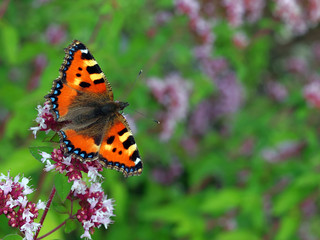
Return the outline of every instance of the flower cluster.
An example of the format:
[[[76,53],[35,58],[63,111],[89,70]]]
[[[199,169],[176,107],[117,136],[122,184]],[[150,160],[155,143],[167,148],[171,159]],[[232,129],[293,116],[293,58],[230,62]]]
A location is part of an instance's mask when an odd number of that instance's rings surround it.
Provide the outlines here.
[[[82,172],[87,173],[89,178],[91,182],[96,182],[97,180],[102,178],[102,175],[98,173],[103,171],[102,165],[96,160],[92,161],[82,162],[78,159],[74,157],[70,156],[66,157],[63,153],[62,147],[59,149],[54,149],[52,153],[50,154],[43,152],[40,153],[42,157],[41,162],[46,163],[45,170],[48,171],[53,170],[57,171],[61,173],[66,173],[69,182],[77,180],[82,179]],[[53,165],[50,159],[54,162]]]
[[[17,176],[13,179],[8,172],[8,175],[1,174],[0,179],[0,215],[3,214],[9,219],[9,226],[17,228],[25,235],[24,239],[31,240],[40,225],[40,224],[33,221],[38,217],[38,211],[45,208],[45,203],[40,200],[36,203],[27,200],[27,195],[34,191],[28,186],[29,180],[28,178]]]
[[[170,74],[162,80],[158,78],[154,77],[149,79],[147,83],[153,95],[160,104],[162,104],[166,111],[161,112],[159,118],[161,122],[162,130],[160,136],[161,140],[168,140],[171,136],[175,126],[177,122],[185,118],[187,113],[188,107],[188,100],[189,94],[191,87],[189,83],[179,75],[175,73]]]
[[[94,232],[94,228],[99,228],[102,224],[106,229],[111,222],[110,217],[114,216],[113,211],[113,200],[107,198],[107,197],[104,193],[100,183],[92,183],[89,188],[83,181],[76,179],[72,187],[72,195],[80,200],[79,205],[80,203],[81,208],[77,212],[76,216],[78,220],[82,225],[85,231],[81,238],[87,238],[91,239],[90,233],[93,234]]]
[[[37,106],[38,114],[37,118],[35,119],[38,124],[39,125],[35,127],[31,127],[30,130],[32,130],[35,138],[38,131],[44,131],[47,133],[51,130],[55,130],[57,127],[57,123],[56,123],[52,114],[50,111],[50,106],[48,102],[46,102],[45,101],[44,106],[39,105]]]

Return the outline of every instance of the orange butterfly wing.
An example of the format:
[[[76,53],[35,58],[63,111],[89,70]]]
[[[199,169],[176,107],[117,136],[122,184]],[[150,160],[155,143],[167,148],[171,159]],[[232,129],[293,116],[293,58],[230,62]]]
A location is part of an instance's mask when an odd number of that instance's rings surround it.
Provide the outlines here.
[[[65,155],[72,155],[82,160],[90,160],[97,159],[108,168],[115,169],[122,172],[126,176],[139,175],[142,171],[142,164],[138,150],[128,124],[125,119],[118,111],[110,112],[110,115],[102,117],[95,112],[101,108],[102,104],[108,104],[111,106],[117,106],[118,102],[113,102],[113,96],[112,89],[104,74],[96,61],[84,44],[76,40],[65,50],[66,55],[63,63],[60,69],[60,77],[54,81],[51,92],[46,97],[51,105],[51,109],[56,121],[62,123],[63,126],[59,133],[61,143],[64,148]],[[128,130],[123,136],[118,133],[124,129]],[[110,143],[112,135],[114,139]]]
[[[99,159],[105,163],[106,167],[117,170],[123,172],[127,176],[140,175],[142,171],[142,164],[137,146],[133,137],[132,133],[126,120],[120,113],[117,113],[117,117],[116,117],[114,122],[110,128],[106,130],[103,139],[101,143],[99,154]]]

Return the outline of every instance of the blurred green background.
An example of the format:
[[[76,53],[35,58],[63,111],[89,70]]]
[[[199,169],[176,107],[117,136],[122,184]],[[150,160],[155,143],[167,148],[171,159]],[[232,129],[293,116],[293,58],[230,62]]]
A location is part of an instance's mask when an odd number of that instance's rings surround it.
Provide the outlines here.
[[[203,239],[236,240],[266,239],[287,240],[302,239],[307,240],[320,239],[319,197],[320,163],[319,151],[320,63],[320,1],[248,0],[231,1],[161,0],[157,1],[143,0],[94,0],[90,1],[36,0],[17,1],[1,0],[0,6],[0,164],[2,173],[21,174],[32,179],[33,188],[37,188],[42,180],[44,184],[39,197],[46,201],[53,183],[53,172],[41,179],[43,165],[31,156],[29,147],[53,145],[42,141],[45,135],[42,131],[35,140],[29,128],[36,125],[37,105],[44,103],[44,97],[51,88],[53,80],[57,78],[64,55],[63,49],[76,38],[87,45],[112,85],[115,99],[129,102],[130,106],[126,109],[144,164],[142,176],[125,179],[121,173],[107,169],[103,173],[105,179],[103,186],[109,198],[115,199],[115,217],[108,229],[97,229],[92,239],[183,239],[198,240]],[[55,198],[56,204],[49,212],[40,236],[63,222],[66,216],[59,212],[59,200]],[[81,224],[63,227],[46,239],[78,239],[83,232]],[[8,227],[5,216],[1,216],[0,237],[16,231]],[[161,120],[160,126],[152,122],[153,118]],[[140,68],[144,72],[135,83]]]

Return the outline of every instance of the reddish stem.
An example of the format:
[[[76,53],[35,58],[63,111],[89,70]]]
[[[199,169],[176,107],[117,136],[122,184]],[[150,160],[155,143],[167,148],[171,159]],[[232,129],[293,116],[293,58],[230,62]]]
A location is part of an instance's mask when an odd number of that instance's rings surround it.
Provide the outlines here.
[[[72,219],[76,216],[76,214],[71,216],[70,217],[55,228],[49,232],[42,236],[36,239],[38,240],[42,239],[48,236],[60,228],[64,225],[66,224],[67,220]]]
[[[34,240],[36,240],[38,236],[44,221],[44,219],[45,219],[48,212],[54,196],[56,192],[56,189],[54,185],[53,187],[50,194],[49,199],[46,205],[46,207],[44,211],[40,221],[40,225],[34,237]]]

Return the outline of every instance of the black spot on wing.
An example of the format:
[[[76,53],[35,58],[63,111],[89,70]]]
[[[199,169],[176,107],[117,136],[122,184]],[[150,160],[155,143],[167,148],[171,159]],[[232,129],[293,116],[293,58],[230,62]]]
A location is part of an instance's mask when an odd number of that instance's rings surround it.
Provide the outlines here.
[[[123,144],[124,148],[127,149],[132,145],[136,144],[135,143],[135,141],[132,135],[131,135],[127,138],[128,139],[124,141]]]
[[[77,44],[78,49],[85,50],[86,48],[84,44],[80,43]]]
[[[88,50],[88,53],[82,53],[81,55],[81,59],[87,60],[91,60],[94,59],[90,52]]]
[[[124,128],[124,129],[118,132],[119,136],[121,136],[125,133],[128,132],[127,128]]]
[[[100,79],[94,80],[93,83],[96,84],[104,83],[104,79],[102,78]]]
[[[100,145],[101,141],[101,136],[95,136],[94,138],[94,142],[96,145]]]
[[[114,148],[113,147],[112,152],[116,152],[116,150],[118,149]]]
[[[108,145],[112,144],[115,138],[115,136],[110,136],[107,140],[107,144],[110,144]]]
[[[86,82],[81,82],[79,85],[84,88],[87,88],[91,86],[91,84]]]
[[[138,158],[140,158],[140,156],[138,150],[135,150],[131,156],[130,155],[130,160],[134,161]]]
[[[81,74],[79,73],[76,74],[77,77],[81,77]]]
[[[87,70],[89,74],[98,74],[102,72],[102,71],[98,64],[93,65],[95,66],[87,66],[86,69]]]

